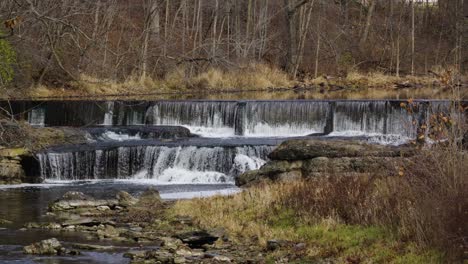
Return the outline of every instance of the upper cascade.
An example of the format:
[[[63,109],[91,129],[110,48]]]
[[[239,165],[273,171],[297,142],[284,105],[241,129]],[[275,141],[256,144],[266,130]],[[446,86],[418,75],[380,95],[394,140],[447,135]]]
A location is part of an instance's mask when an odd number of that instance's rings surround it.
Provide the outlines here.
[[[314,134],[329,134],[337,136],[372,136],[385,135],[410,139],[414,139],[418,128],[424,124],[430,114],[440,111],[448,112],[452,103],[448,101],[415,101],[413,110],[409,111],[401,105],[407,101],[389,100],[331,100],[327,101],[311,100],[281,101],[195,101],[102,101],[98,102],[84,101],[68,101],[64,102],[52,101],[35,102],[21,101],[12,101],[11,106],[16,118],[26,120],[32,125],[41,126],[101,126],[110,127],[115,126],[160,125],[183,126],[189,129],[191,133],[206,137],[232,137],[236,136],[251,137],[283,137],[302,136]]]

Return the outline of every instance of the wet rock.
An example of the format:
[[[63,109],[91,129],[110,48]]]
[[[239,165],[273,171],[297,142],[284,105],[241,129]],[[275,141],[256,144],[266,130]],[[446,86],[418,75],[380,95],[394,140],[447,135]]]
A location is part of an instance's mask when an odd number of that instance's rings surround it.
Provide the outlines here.
[[[147,190],[140,196],[138,205],[153,204],[162,204],[162,199],[161,199],[159,191],[158,191],[155,189],[151,188]]]
[[[42,225],[38,223],[34,222],[29,222],[25,224],[25,228],[28,229],[38,229],[42,227]]]
[[[174,255],[171,253],[167,251],[161,250],[157,251],[150,251],[146,252],[145,257],[147,259],[152,259],[164,264],[170,264],[174,263]]]
[[[254,171],[248,171],[236,177],[235,182],[236,186],[245,186],[251,183],[256,183],[262,181],[263,179],[267,179],[257,170],[252,170]]]
[[[83,250],[90,250],[103,251],[107,251],[115,249],[115,247],[113,246],[107,246],[90,244],[86,244],[76,243],[78,244],[73,244],[72,247],[75,248]]]
[[[129,207],[135,205],[138,201],[138,200],[128,193],[123,191],[122,191],[117,194],[118,205],[124,207]]]
[[[26,254],[41,255],[58,255],[67,254],[67,250],[66,249],[62,247],[61,243],[55,238],[51,238],[51,239],[44,240],[24,247],[24,251]]]
[[[51,205],[50,208],[51,211],[62,211],[79,209],[90,208],[97,208],[102,206],[106,206],[110,208],[112,208],[119,204],[117,200],[59,200]]]
[[[120,233],[118,229],[111,225],[101,225],[97,231],[97,236],[101,239],[116,238],[120,236]]]
[[[205,231],[193,231],[191,232],[183,233],[176,236],[178,238],[187,245],[192,248],[201,248],[203,245],[208,244],[213,244],[219,237],[213,235]]]
[[[94,219],[90,218],[83,218],[79,217],[81,218],[67,220],[62,223],[62,226],[74,226],[81,225],[90,226],[99,225],[100,223],[100,222]]]
[[[169,250],[175,251],[184,243],[179,239],[178,239],[170,237],[161,237],[160,239],[162,240],[162,244],[161,246]]]
[[[9,225],[13,223],[14,222],[4,219],[0,219],[0,225]]]
[[[63,227],[60,224],[53,222],[49,223],[45,224],[47,225],[42,226],[47,229],[56,230],[60,229]]]
[[[124,257],[127,258],[134,260],[137,259],[142,259],[146,258],[146,252],[144,251],[131,251],[123,254]]]
[[[81,192],[71,191],[69,191],[63,195],[61,200],[67,200],[65,201],[76,200],[93,200],[95,199]]]
[[[287,247],[290,244],[286,241],[282,240],[270,240],[268,241],[266,246],[268,251],[273,251],[277,250],[281,248]]]
[[[219,255],[220,256],[216,256],[212,259],[215,261],[227,263],[230,263],[231,261],[232,260],[228,257]]]
[[[187,261],[185,257],[175,257],[173,261],[174,264],[179,264],[186,263]]]
[[[99,211],[105,212],[103,211],[109,211],[112,209],[108,206],[99,206],[95,208]]]

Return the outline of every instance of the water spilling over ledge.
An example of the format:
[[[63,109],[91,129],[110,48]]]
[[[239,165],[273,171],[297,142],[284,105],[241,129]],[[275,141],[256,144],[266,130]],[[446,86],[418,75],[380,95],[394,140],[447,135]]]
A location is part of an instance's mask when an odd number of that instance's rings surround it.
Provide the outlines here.
[[[285,140],[301,137],[312,136],[321,140],[341,138],[364,140],[373,143],[399,145],[415,139],[422,129],[428,134],[428,117],[433,113],[449,113],[452,101],[415,100],[410,111],[404,107],[409,102],[398,100],[351,100],[241,101],[226,101],[188,100],[181,101],[15,101],[10,103],[15,119],[28,121],[32,126],[73,126],[88,133],[90,141],[86,144],[54,147],[37,154],[41,178],[49,180],[94,180],[101,179],[152,180],[161,183],[210,183],[232,183],[239,174],[262,166],[273,148]]]
[[[267,161],[267,156],[272,150],[273,146],[213,147],[181,146],[176,147],[160,146],[136,146],[134,147],[120,147],[112,149],[106,149],[39,153],[38,157],[41,169],[41,176],[48,180],[84,180],[107,179],[153,179],[160,182],[171,183],[230,183],[234,182],[234,177],[249,170],[257,169]]]
[[[429,113],[438,109],[449,109],[451,101],[443,101],[419,100],[414,101],[415,111],[410,113],[400,105],[407,101],[393,100],[330,100],[326,101],[312,100],[282,101],[206,101],[194,100],[192,101],[114,101],[110,102],[102,101],[93,102],[89,101],[17,101],[11,102],[11,107],[16,118],[26,120],[33,125],[42,126],[94,126],[98,125],[113,126],[152,125],[180,125],[189,128],[192,133],[207,137],[222,137],[243,136],[247,137],[300,136],[318,133],[345,135],[364,135],[368,134],[399,135],[410,138],[415,138],[417,126],[421,124]]]

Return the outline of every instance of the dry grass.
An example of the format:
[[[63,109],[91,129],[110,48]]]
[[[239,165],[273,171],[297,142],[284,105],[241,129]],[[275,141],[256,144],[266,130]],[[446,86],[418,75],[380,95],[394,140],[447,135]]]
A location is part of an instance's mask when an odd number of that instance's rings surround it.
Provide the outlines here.
[[[194,76],[188,76],[184,67],[177,68],[170,72],[162,79],[155,79],[151,77],[129,76],[125,81],[105,80],[87,75],[81,75],[79,81],[73,82],[66,88],[51,88],[43,86],[32,87],[25,92],[27,96],[36,97],[102,95],[133,94],[140,94],[160,92],[185,92],[193,90],[200,90],[204,91],[215,90],[237,91],[248,90],[254,90],[283,87],[292,87],[294,84],[285,73],[280,70],[273,68],[263,64],[251,64],[227,71],[211,68],[206,71]]]
[[[261,64],[250,64],[235,70],[227,72],[212,68],[206,72],[194,77],[192,82],[194,87],[205,89],[239,90],[249,89],[250,90],[257,89],[276,88],[291,87],[293,84],[286,73],[274,68]]]
[[[346,77],[342,78],[337,77],[333,77],[326,79],[325,77],[321,76],[317,78],[305,81],[308,84],[313,85],[317,85],[340,86],[357,89],[376,88],[385,89],[394,88],[396,83],[401,84],[407,83],[416,86],[431,86],[438,80],[433,76],[404,76],[398,77],[380,72],[374,72],[364,73],[353,71],[348,73]]]
[[[430,263],[441,262],[441,255],[430,249],[437,248],[442,252],[446,252],[443,263],[460,260],[467,246],[468,230],[466,223],[466,215],[468,207],[467,181],[468,155],[457,142],[421,150],[417,156],[406,164],[402,164],[402,174],[396,177],[337,177],[333,176],[316,178],[294,182],[267,184],[246,189],[242,193],[229,197],[219,197],[179,202],[174,209],[174,214],[193,216],[201,227],[209,228],[222,226],[240,241],[246,240],[257,241],[263,246],[268,239],[284,239],[299,242],[306,242],[313,257],[332,256],[341,260],[351,257],[371,261],[367,263]]]
[[[361,180],[354,178],[326,178],[286,183],[276,183],[253,187],[231,197],[219,197],[178,202],[172,210],[174,215],[188,215],[194,218],[202,228],[224,227],[230,235],[240,243],[255,242],[264,246],[268,240],[275,239],[307,243],[306,253],[301,258],[314,259],[333,258],[338,263],[348,263],[349,259],[359,260],[363,263],[435,263],[440,261],[441,254],[433,250],[420,248],[410,240],[403,242],[390,226],[379,225],[374,223],[375,218],[381,222],[389,222],[379,217],[385,218],[390,212],[384,212],[388,208],[381,202],[389,200],[378,198],[377,182],[372,179]],[[378,213],[384,213],[381,217]]]

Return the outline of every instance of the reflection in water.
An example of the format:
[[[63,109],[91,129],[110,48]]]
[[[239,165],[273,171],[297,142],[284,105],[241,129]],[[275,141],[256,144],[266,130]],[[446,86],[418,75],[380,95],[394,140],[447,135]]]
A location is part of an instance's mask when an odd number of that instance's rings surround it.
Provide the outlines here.
[[[145,100],[188,100],[192,99],[221,100],[279,100],[312,99],[401,99],[408,99],[412,98],[425,99],[446,99],[452,96],[448,91],[441,91],[441,89],[428,87],[423,87],[419,88],[404,89],[372,88],[348,89],[337,91],[329,91],[320,88],[302,89],[274,89],[255,91],[223,91],[201,90],[190,92],[181,93],[180,91],[175,91],[171,93],[160,93],[136,95],[114,96],[101,96],[65,97],[64,98],[56,97],[52,98],[55,100]],[[46,97],[40,98],[31,98],[34,99],[49,99]],[[467,94],[462,94],[462,98],[466,98]]]

